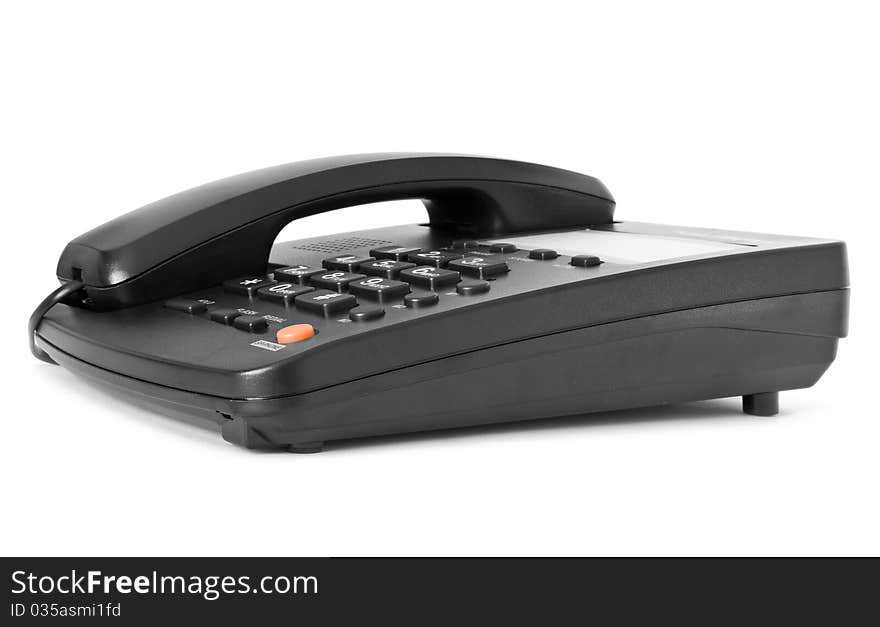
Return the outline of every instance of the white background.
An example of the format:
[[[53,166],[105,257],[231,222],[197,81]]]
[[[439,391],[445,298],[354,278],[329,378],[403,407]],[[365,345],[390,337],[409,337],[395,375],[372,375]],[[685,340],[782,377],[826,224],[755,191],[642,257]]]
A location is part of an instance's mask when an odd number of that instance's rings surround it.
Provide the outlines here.
[[[3,389],[1,554],[199,555],[486,554],[880,554],[878,502],[877,322],[878,113],[878,20],[869,2],[777,2],[439,3],[87,2],[6,2],[0,16],[3,239]],[[841,342],[838,359],[815,388],[783,394],[781,414],[772,419],[743,416],[735,399],[517,426],[387,439],[341,446],[319,455],[257,454],[228,445],[217,434],[144,410],[28,355],[24,325],[31,308],[55,286],[54,265],[67,240],[121,213],[191,186],[249,169],[319,156],[372,151],[440,151],[472,153],[533,161],[594,174],[613,190],[619,219],[841,238],[849,242],[852,289],[851,337]],[[397,203],[372,213],[354,210],[305,221],[285,231],[289,237],[422,220],[419,203]]]

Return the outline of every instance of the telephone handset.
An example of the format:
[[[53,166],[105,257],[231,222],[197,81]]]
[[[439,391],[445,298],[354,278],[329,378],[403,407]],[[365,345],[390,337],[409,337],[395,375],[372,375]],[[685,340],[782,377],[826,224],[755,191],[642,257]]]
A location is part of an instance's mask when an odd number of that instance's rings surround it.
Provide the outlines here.
[[[220,180],[174,195],[119,217],[69,242],[56,267],[59,279],[82,281],[92,308],[111,309],[144,303],[214,284],[230,277],[263,273],[272,244],[282,228],[295,219],[340,208],[389,200],[424,199],[432,228],[449,232],[450,236],[488,237],[496,234],[582,227],[611,223],[615,202],[603,184],[593,177],[542,165],[481,157],[432,154],[369,154],[311,160],[272,167]]]
[[[250,172],[189,190],[121,216],[69,242],[56,268],[63,285],[39,305],[29,322],[29,337],[36,356],[151,399],[160,406],[171,402],[219,427],[225,439],[248,447],[314,451],[330,440],[530,419],[740,395],[748,414],[774,414],[778,391],[813,385],[834,358],[837,342],[846,332],[848,287],[845,247],[840,241],[613,221],[615,200],[596,178],[542,165],[470,156],[433,154],[371,154],[311,160]],[[406,198],[423,199],[430,222],[364,230],[273,244],[280,230],[294,219],[349,206]]]

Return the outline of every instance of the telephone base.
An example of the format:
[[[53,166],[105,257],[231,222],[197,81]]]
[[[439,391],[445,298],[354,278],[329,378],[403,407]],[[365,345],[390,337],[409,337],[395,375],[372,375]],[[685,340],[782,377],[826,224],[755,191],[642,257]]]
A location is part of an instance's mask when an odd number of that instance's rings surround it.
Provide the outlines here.
[[[776,415],[779,411],[779,392],[765,392],[745,395],[742,397],[743,407],[743,412],[750,415],[767,417]]]

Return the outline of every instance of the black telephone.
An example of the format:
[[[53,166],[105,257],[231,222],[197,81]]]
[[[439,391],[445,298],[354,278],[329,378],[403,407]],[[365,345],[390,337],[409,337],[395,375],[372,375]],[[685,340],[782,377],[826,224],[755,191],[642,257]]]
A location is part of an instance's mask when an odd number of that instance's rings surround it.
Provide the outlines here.
[[[586,175],[535,164],[470,156],[430,154],[371,154],[312,160],[250,172],[188,190],[119,217],[69,242],[56,267],[62,284],[31,316],[29,335],[35,356],[152,399],[181,406],[220,425],[224,439],[248,447],[311,452],[334,440],[522,420],[742,395],[745,412],[769,416],[777,411],[778,391],[812,386],[832,362],[849,316],[846,246],[838,241],[613,221],[615,202],[602,182]],[[430,222],[272,244],[283,226],[298,218],[343,207],[411,197],[424,200]]]

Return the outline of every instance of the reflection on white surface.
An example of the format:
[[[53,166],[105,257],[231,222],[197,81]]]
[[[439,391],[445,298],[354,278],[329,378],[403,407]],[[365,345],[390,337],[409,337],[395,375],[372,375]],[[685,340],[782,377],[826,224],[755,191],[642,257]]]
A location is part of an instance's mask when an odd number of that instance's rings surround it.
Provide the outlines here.
[[[530,235],[504,239],[522,249],[547,248],[552,249],[564,255],[592,254],[612,262],[627,264],[650,262],[741,249],[744,245],[691,238],[663,237],[639,234],[586,230]]]

